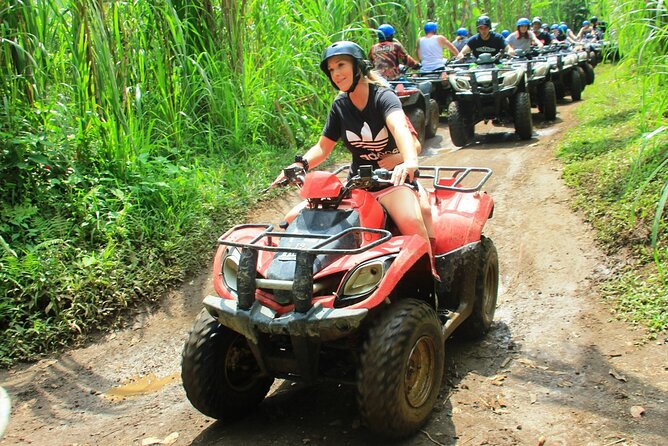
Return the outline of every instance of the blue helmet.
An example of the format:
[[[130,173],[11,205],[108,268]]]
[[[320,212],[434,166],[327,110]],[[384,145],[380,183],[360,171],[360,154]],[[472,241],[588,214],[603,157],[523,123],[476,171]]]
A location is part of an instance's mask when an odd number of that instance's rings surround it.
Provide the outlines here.
[[[557,24],[552,24],[550,27],[551,30],[554,30],[559,28],[559,25]]]
[[[587,26],[591,24],[590,21],[586,20],[585,19],[582,23],[583,26]]]
[[[469,35],[468,30],[465,28],[459,28],[456,33],[459,36],[464,37]]]
[[[558,26],[558,30],[563,34],[566,34],[568,32],[568,28],[567,25],[563,24]]]
[[[481,26],[486,26],[491,29],[492,27],[492,23],[490,17],[485,15],[481,15],[477,20],[476,24],[476,28],[480,27]]]
[[[504,29],[501,33],[504,38],[506,38],[510,35],[510,31],[506,29]]]
[[[378,27],[378,36],[379,40],[383,41],[388,40],[392,40],[393,35],[395,34],[395,30],[394,29],[391,25],[387,24],[383,24]]]
[[[434,22],[428,22],[424,25],[424,29],[425,33],[433,33],[437,32],[438,28],[438,25]]]
[[[521,18],[517,21],[516,25],[517,27],[522,26],[530,26],[531,24],[528,18]]]

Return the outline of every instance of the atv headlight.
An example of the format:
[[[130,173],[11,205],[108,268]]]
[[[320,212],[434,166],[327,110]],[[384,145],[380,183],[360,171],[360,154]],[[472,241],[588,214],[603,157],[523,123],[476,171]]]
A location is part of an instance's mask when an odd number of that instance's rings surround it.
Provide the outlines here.
[[[238,249],[228,248],[225,253],[222,262],[222,271],[221,271],[224,284],[228,289],[236,294],[237,290],[237,278],[238,274],[240,253]]]
[[[384,277],[388,269],[395,257],[380,258],[361,264],[356,268],[350,272],[344,280],[340,297],[341,300],[352,303],[350,300],[356,301],[369,295],[376,289]]]
[[[458,92],[471,91],[470,81],[466,77],[460,76],[450,76],[449,79],[451,85],[454,90]]]

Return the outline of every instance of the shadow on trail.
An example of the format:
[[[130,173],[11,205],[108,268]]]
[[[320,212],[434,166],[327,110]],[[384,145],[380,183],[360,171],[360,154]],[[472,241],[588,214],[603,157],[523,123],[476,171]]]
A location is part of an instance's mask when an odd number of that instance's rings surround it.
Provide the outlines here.
[[[530,140],[521,140],[514,132],[514,130],[508,130],[504,127],[500,127],[504,131],[498,131],[496,127],[488,127],[483,130],[475,133],[471,141],[466,145],[460,148],[460,150],[465,150],[469,149],[476,150],[492,150],[502,148],[518,147],[528,145],[537,141],[538,135],[534,132]]]
[[[119,416],[123,416],[124,408],[120,406],[114,406],[98,396],[100,388],[104,390],[112,387],[115,383],[102,377],[96,373],[88,366],[77,361],[66,355],[62,355],[56,360],[48,360],[42,363],[20,365],[15,369],[25,376],[19,381],[14,382],[10,379],[3,384],[13,400],[13,406],[29,403],[29,409],[35,419],[43,420],[45,424],[66,424],[78,420],[78,415],[73,411],[62,411],[63,406],[74,409],[78,409],[96,413],[115,413]]]
[[[551,356],[549,351],[521,352],[537,364],[525,364],[511,375],[513,380],[537,384],[545,390],[545,400],[540,403],[545,408],[554,405],[590,414],[592,419],[600,417],[608,429],[608,433],[615,433],[627,438],[631,437],[643,444],[656,439],[668,440],[668,407],[665,403],[668,398],[668,393],[654,385],[630,374],[617,371],[617,366],[613,360],[614,355],[605,354],[598,345],[588,345],[577,350],[577,356],[568,362],[558,357]],[[634,406],[644,407],[645,413],[639,418],[631,416],[630,409]],[[662,362],[659,358],[656,367],[663,367]]]

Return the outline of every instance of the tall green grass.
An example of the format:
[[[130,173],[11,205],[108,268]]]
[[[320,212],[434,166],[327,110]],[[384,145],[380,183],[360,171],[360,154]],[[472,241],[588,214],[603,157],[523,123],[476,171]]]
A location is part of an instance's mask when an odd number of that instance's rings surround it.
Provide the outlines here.
[[[665,119],[658,131],[645,132],[648,110],[637,107],[644,87],[640,81],[630,76],[627,68],[605,66],[597,68],[597,82],[586,89],[586,99],[576,112],[580,122],[563,141],[559,154],[566,164],[564,175],[566,180],[578,193],[576,204],[597,231],[598,237],[608,254],[621,257],[627,266],[615,271],[602,285],[602,290],[620,317],[646,327],[655,335],[668,327],[668,221],[665,217],[665,185],[668,180],[668,134]]]

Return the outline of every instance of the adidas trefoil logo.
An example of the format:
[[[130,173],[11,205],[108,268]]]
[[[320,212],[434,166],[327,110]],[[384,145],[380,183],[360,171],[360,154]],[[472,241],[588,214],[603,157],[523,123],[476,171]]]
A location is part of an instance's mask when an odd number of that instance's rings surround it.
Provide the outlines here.
[[[388,145],[388,131],[385,125],[375,138],[373,137],[369,124],[365,122],[360,135],[358,135],[350,131],[346,131],[346,138],[354,147],[366,150],[375,151],[381,151]]]

